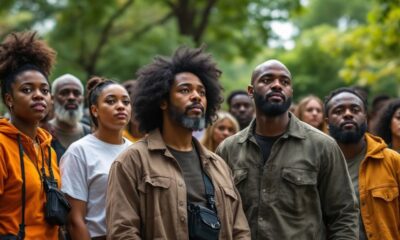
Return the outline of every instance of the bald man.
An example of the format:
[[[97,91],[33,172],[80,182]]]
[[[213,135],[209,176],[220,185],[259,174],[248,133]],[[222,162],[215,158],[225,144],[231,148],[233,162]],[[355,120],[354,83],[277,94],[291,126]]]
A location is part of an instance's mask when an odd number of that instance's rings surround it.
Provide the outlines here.
[[[227,139],[218,147],[217,152],[230,166],[234,174],[234,181],[241,195],[245,212],[251,229],[252,239],[305,239],[358,239],[358,209],[355,195],[342,152],[334,140],[321,132],[300,121],[288,111],[291,105],[293,93],[291,73],[284,64],[276,60],[269,60],[257,66],[253,72],[248,90],[249,96],[254,99],[256,110],[256,117],[249,126],[237,134]]]

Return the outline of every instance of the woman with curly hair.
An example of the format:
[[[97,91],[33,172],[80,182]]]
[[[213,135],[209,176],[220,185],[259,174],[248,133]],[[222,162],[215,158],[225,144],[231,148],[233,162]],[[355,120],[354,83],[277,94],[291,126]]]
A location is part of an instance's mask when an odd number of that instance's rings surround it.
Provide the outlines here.
[[[217,119],[212,125],[207,128],[203,137],[201,143],[211,151],[214,152],[219,144],[225,139],[230,136],[234,134],[240,130],[239,125],[236,119],[232,115],[227,112],[219,111],[217,114]]]
[[[390,101],[382,111],[377,120],[377,124],[373,132],[376,135],[384,139],[384,141],[388,144],[390,148],[399,152],[400,152],[400,99],[395,99]]]
[[[55,61],[56,53],[44,41],[37,39],[35,32],[23,32],[9,34],[0,45],[0,73],[2,100],[7,107],[10,115],[10,119],[0,118],[0,236],[7,239],[58,239],[58,227],[46,222],[44,207],[46,200],[44,181],[50,174],[52,170],[55,179],[60,186],[60,177],[54,150],[50,147],[51,135],[39,127],[39,123],[48,113],[51,102],[50,88],[48,77]]]
[[[295,115],[302,121],[318,129],[323,132],[327,133],[327,128],[326,124],[324,120],[324,114],[323,105],[324,107],[322,100],[316,96],[312,95],[309,95],[300,100],[300,101],[297,106],[295,111]]]
[[[60,164],[62,179],[62,190],[66,195],[72,207],[69,217],[68,230],[72,239],[83,240],[87,240],[95,238],[99,240],[105,239],[106,232],[105,219],[105,200],[108,175],[111,164],[119,154],[129,146],[131,142],[123,137],[123,130],[129,122],[131,115],[131,104],[129,95],[126,89],[121,85],[113,81],[96,77],[89,80],[88,89],[88,103],[91,119],[94,125],[94,132],[86,136],[71,144],[61,159]]]

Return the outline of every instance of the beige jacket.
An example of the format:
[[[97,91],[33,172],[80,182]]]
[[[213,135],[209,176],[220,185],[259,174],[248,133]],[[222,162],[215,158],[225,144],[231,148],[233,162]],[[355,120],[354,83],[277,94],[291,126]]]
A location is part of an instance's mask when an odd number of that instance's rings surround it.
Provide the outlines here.
[[[184,179],[178,163],[166,147],[159,130],[155,130],[146,137],[134,144],[118,157],[111,167],[106,204],[107,239],[121,239],[125,240],[132,239],[188,239],[187,208],[187,195]],[[215,154],[207,150],[195,140],[194,141],[197,147],[204,170],[212,180],[215,190],[216,205],[221,224],[220,239],[250,239],[250,233],[248,224],[242,208],[240,195],[234,185],[232,176],[229,168],[223,160]]]

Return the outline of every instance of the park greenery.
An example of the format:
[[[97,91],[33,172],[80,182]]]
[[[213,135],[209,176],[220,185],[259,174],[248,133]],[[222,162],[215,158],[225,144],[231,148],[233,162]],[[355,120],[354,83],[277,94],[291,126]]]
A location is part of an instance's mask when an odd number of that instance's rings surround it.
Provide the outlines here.
[[[397,86],[400,78],[400,0],[244,0],[110,0],[106,1],[86,0],[0,0],[0,39],[10,32],[31,29],[36,30],[58,53],[57,65],[50,79],[65,73],[71,73],[79,77],[84,82],[92,75],[106,76],[121,82],[135,78],[136,71],[142,66],[151,62],[155,55],[170,55],[180,44],[195,47],[206,45],[208,51],[212,53],[223,72],[221,79],[226,94],[235,89],[247,89],[252,69],[266,59],[275,58],[286,64],[292,73],[296,100],[308,94],[314,94],[323,97],[336,87],[354,85],[358,85],[368,88],[371,96],[383,93],[396,97],[399,91]],[[280,37],[271,28],[271,23],[291,23],[293,27],[293,48],[285,48],[283,43],[271,46],[270,42],[280,43]]]

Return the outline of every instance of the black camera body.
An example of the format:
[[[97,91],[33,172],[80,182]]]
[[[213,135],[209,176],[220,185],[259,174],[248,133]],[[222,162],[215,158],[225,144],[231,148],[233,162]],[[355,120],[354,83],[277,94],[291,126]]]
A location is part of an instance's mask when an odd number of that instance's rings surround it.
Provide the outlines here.
[[[189,239],[194,240],[217,240],[219,236],[219,232],[221,227],[220,221],[215,211],[199,205],[191,204],[191,202],[188,206],[188,217],[189,235]]]

